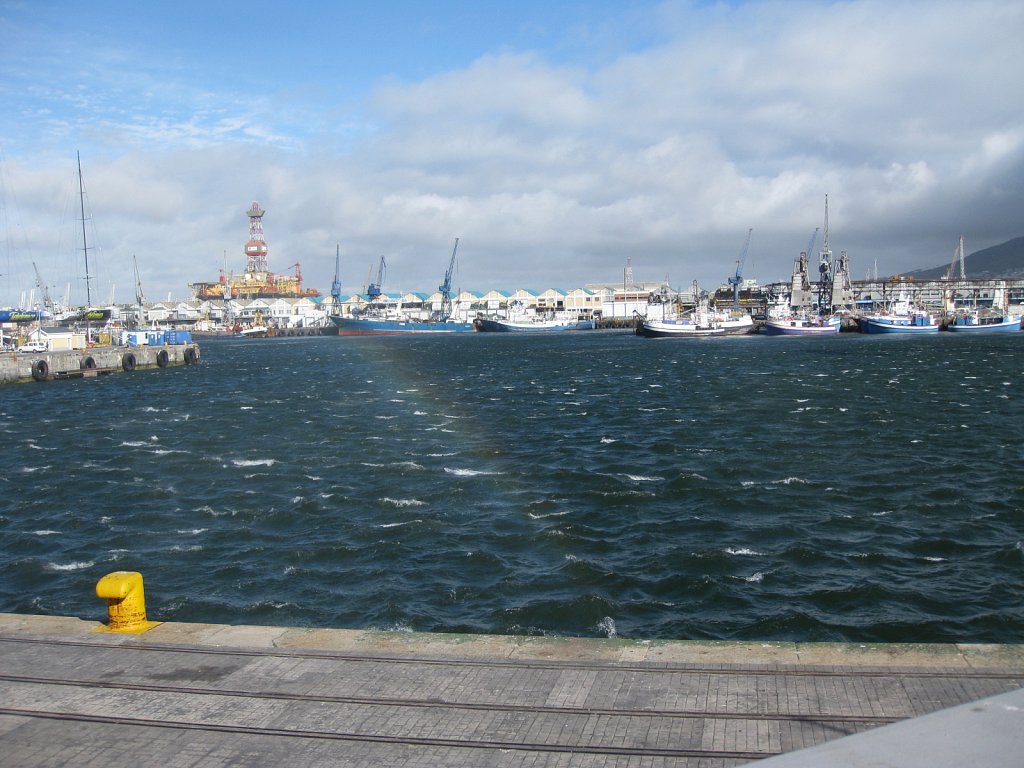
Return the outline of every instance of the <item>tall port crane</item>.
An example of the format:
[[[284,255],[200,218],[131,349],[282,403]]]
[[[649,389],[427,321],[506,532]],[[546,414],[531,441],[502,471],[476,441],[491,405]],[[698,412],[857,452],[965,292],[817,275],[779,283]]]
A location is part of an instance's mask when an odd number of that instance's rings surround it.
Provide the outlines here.
[[[951,262],[944,277],[945,280],[953,280],[956,267],[959,263],[959,278],[961,281],[965,280],[964,243],[964,238],[961,234],[957,247],[954,251]]]
[[[747,256],[753,228],[749,228],[746,239],[737,262],[735,275],[728,278],[728,283],[733,287],[734,293],[734,308],[739,310],[739,298],[740,286],[742,282],[742,272]]]
[[[140,307],[146,303],[146,298],[144,294],[136,257],[133,253],[133,262],[135,282],[135,291],[136,305]]]
[[[386,268],[385,258],[382,254],[377,273],[376,282],[369,282],[366,293],[371,302],[379,297],[382,292],[381,288],[383,283],[384,276]],[[368,282],[370,279],[370,275],[372,275],[372,263],[368,277]]]
[[[456,254],[460,238],[456,237],[452,254],[445,276],[444,283],[438,287],[441,294],[441,308],[439,317],[441,321],[447,321],[452,313],[451,283],[456,261]]]
[[[342,285],[340,279],[340,243],[336,247],[336,256],[335,271],[331,289],[331,295],[334,301],[335,306],[334,311],[340,311]]]
[[[825,210],[823,232],[823,244],[819,259],[818,304],[818,312],[822,315],[831,313],[832,307],[833,282],[831,253],[829,245],[828,198],[826,193],[825,200]]]
[[[805,252],[808,256],[813,253],[818,233],[821,229],[816,227],[813,232],[809,240],[808,245]]]
[[[56,314],[56,310],[53,302],[50,296],[48,288],[43,280],[36,264],[33,261],[33,266],[36,276],[36,283],[42,294],[44,308],[52,314],[50,315]]]

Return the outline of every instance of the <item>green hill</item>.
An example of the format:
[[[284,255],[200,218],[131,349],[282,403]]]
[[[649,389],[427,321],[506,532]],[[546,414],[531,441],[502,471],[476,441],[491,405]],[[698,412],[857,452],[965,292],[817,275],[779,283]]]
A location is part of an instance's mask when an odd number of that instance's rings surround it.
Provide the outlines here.
[[[966,278],[1024,278],[1024,237],[1018,237],[1000,244],[966,255],[964,261]],[[949,268],[949,263],[937,267],[912,271],[903,274],[916,280],[944,278]],[[955,266],[954,276],[959,275],[959,267]]]

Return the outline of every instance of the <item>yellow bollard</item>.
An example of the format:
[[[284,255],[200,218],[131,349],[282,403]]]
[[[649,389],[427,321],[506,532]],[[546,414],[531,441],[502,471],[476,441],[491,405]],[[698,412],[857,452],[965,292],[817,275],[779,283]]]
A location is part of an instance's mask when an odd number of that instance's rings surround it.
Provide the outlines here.
[[[163,622],[147,622],[142,574],[137,572],[120,571],[110,573],[100,579],[96,586],[97,597],[108,600],[108,614],[109,624],[93,631],[137,634],[147,631]]]

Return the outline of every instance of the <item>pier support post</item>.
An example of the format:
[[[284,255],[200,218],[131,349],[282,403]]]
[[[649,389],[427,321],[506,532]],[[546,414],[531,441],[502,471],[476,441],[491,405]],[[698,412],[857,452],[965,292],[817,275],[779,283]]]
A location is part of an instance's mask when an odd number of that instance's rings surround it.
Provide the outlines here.
[[[136,634],[144,632],[162,623],[147,621],[142,573],[126,571],[118,571],[107,574],[97,582],[96,593],[98,597],[108,601],[108,626],[98,628],[94,631]]]

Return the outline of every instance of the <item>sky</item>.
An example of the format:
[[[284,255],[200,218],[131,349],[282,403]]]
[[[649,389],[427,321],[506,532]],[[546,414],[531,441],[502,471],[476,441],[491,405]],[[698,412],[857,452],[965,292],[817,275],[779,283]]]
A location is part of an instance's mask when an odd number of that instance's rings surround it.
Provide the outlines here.
[[[329,292],[338,253],[343,293],[360,292],[384,255],[387,291],[432,291],[440,284],[459,237],[455,289],[573,288],[592,283],[622,283],[627,262],[636,281],[717,287],[737,272],[763,283],[785,280],[827,213],[832,254],[848,251],[854,279],[949,264],[962,233],[969,253],[1024,234],[1024,56],[1024,4],[1016,0],[686,1],[363,2],[232,0],[139,3],[135,0],[0,0],[0,305],[18,305],[40,279],[55,295],[85,304],[86,286],[77,158],[81,157],[92,303],[135,301],[135,264],[148,301],[190,298],[189,284],[244,269],[250,204],[260,201],[271,271],[290,274],[299,262],[306,286]]]

